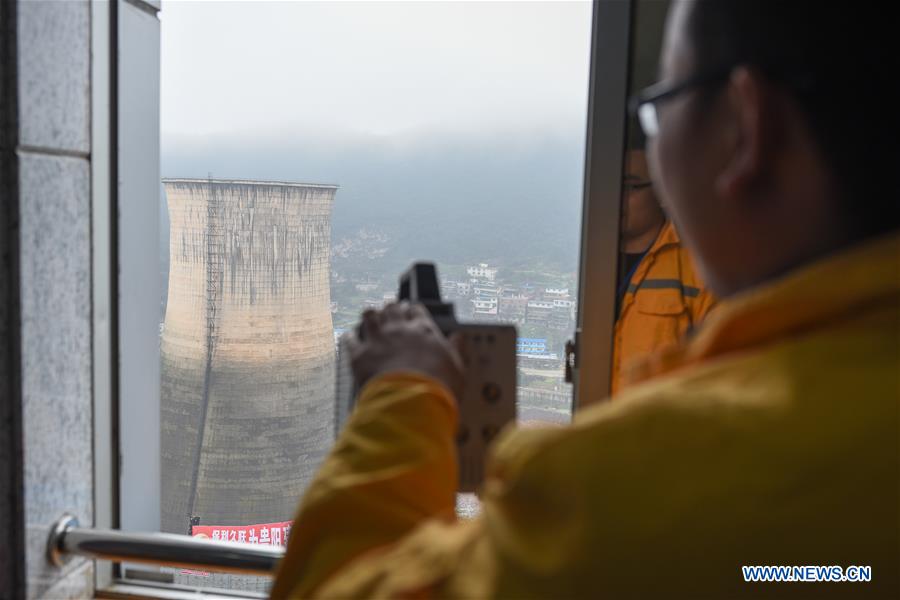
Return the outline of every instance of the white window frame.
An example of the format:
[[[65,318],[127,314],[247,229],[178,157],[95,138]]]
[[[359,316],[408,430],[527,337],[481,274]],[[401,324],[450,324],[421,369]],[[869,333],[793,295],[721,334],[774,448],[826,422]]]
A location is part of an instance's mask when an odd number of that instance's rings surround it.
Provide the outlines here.
[[[579,301],[575,337],[575,354],[573,412],[607,399],[610,391],[613,339],[615,324],[615,298],[618,262],[621,193],[625,140],[633,0],[600,0],[594,2],[583,200],[582,235],[580,264]],[[591,365],[586,370],[580,365]]]
[[[115,133],[113,84],[114,58],[111,48],[112,33],[111,22],[115,7],[110,1],[91,0],[91,147],[92,291],[93,313],[92,317],[94,464],[94,526],[98,528],[118,528],[118,482],[117,477],[118,443],[117,410],[114,402],[117,392],[116,348],[113,343],[117,318],[114,291],[117,285],[113,248],[115,212],[112,182],[117,178],[112,161],[115,151],[113,137]],[[95,588],[99,590],[111,585],[116,574],[112,563],[98,560],[95,564]]]

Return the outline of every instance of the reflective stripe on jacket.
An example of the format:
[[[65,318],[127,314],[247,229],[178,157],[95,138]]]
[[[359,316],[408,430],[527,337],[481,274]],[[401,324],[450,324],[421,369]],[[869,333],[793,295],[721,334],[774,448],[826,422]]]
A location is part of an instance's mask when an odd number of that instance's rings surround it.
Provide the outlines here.
[[[672,223],[668,221],[635,270],[622,301],[615,328],[611,380],[611,393],[616,394],[630,381],[629,370],[634,363],[649,354],[679,342],[690,329],[700,323],[715,302],[713,295],[707,290],[697,275],[691,258],[682,244]]]
[[[479,518],[458,523],[452,515],[456,474],[453,442],[457,416],[449,391],[425,377],[400,373],[377,378],[364,388],[353,416],[304,497],[273,591],[273,597],[401,598],[597,598],[900,597],[900,235],[895,234],[829,258],[721,303],[685,346],[653,357],[642,372],[653,379],[625,390],[616,402],[597,404],[579,414],[568,428],[507,429],[491,449]],[[869,583],[744,583],[743,565],[864,565],[873,568]]]

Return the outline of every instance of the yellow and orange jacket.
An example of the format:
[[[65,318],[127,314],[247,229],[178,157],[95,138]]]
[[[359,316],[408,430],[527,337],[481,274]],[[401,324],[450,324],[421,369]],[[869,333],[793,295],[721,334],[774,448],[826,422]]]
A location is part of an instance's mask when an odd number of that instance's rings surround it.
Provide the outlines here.
[[[784,595],[791,597],[900,598],[900,235],[895,234],[835,255],[720,303],[688,343],[655,357],[644,367],[645,382],[627,388],[617,402],[600,403],[577,414],[571,427],[507,430],[495,441],[488,462],[480,516],[466,522],[454,518],[456,405],[449,392],[433,380],[413,373],[393,373],[367,383],[347,426],[304,497],[272,593],[273,597],[376,598],[727,598]],[[870,583],[744,583],[742,565],[864,565],[873,569]]]
[[[645,357],[665,347],[679,343],[688,331],[700,323],[715,303],[715,299],[698,277],[689,253],[683,246],[671,221],[667,221],[654,242],[636,268],[625,291],[615,327],[611,379],[611,391],[614,397],[630,380],[629,369]]]

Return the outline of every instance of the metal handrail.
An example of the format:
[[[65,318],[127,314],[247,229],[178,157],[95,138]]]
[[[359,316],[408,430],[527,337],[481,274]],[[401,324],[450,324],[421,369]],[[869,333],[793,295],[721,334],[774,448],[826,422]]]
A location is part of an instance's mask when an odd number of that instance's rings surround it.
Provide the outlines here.
[[[196,568],[235,573],[273,576],[279,560],[284,556],[284,549],[280,547],[253,544],[204,540],[176,534],[127,532],[112,530],[82,528],[74,516],[65,514],[53,525],[47,542],[47,558],[53,565],[62,566],[71,556],[80,556],[106,560],[188,568]]]

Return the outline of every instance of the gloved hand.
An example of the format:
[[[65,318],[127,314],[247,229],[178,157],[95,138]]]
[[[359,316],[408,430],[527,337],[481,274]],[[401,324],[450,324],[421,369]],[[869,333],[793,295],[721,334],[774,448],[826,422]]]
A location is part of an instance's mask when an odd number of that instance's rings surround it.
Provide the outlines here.
[[[460,357],[459,338],[453,337],[449,340],[441,333],[428,312],[422,305],[405,302],[388,304],[383,310],[366,310],[363,314],[359,332],[348,344],[354,377],[359,388],[374,376],[394,371],[414,371],[434,378],[446,386],[459,399],[463,386],[463,365]]]

